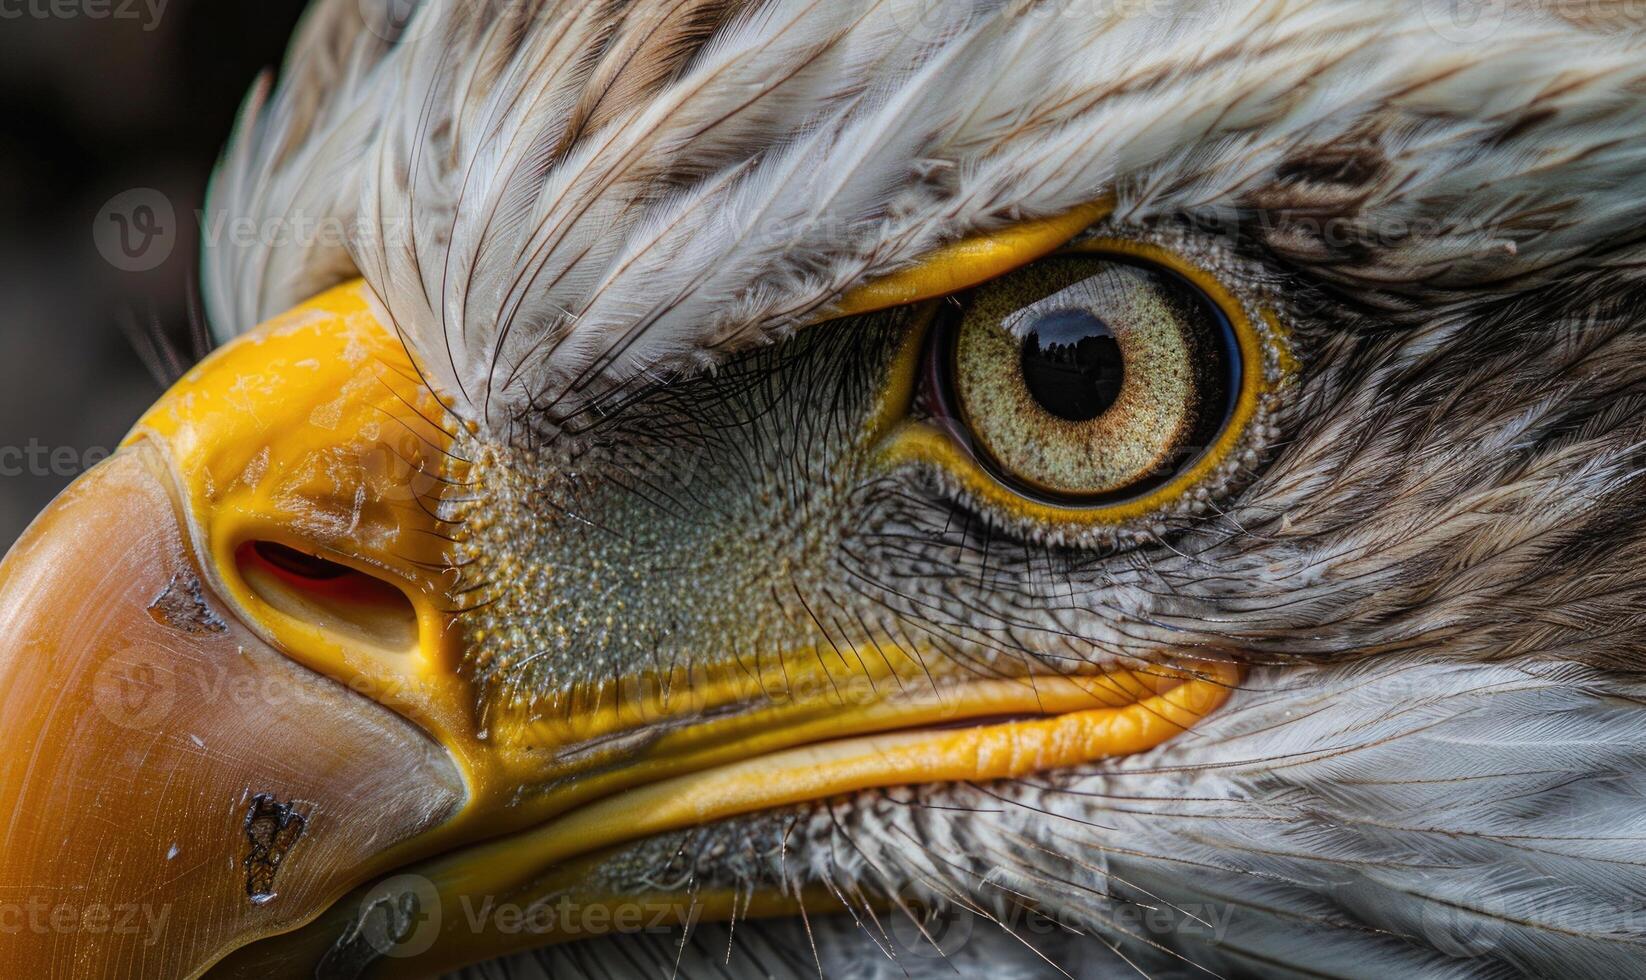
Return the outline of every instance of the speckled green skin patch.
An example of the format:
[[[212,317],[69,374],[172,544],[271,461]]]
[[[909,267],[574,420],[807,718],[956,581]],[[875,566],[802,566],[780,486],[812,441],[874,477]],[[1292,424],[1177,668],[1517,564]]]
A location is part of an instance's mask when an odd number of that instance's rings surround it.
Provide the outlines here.
[[[566,433],[531,449],[465,444],[478,494],[468,509],[462,551],[477,610],[464,617],[470,671],[485,682],[488,715],[504,711],[518,720],[563,715],[607,703],[636,672],[688,671],[696,684],[733,672],[756,678],[776,697],[833,697],[833,690],[788,692],[781,653],[813,647],[842,678],[861,672],[847,641],[885,633],[884,610],[862,596],[867,577],[852,567],[873,557],[868,541],[890,512],[876,504],[891,488],[873,472],[869,425],[908,321],[908,313],[892,312],[816,330],[726,364],[714,375],[656,387],[605,418],[574,418]]]

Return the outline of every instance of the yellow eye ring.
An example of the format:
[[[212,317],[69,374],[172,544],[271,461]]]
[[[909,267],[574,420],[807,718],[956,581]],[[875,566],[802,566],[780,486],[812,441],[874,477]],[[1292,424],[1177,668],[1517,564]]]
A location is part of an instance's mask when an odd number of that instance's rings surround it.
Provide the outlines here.
[[[1155,267],[1175,274],[1192,285],[1223,314],[1233,334],[1241,365],[1239,385],[1228,417],[1211,444],[1170,480],[1136,497],[1101,505],[1064,504],[1026,496],[998,479],[953,434],[929,422],[906,418],[889,429],[882,444],[881,459],[885,466],[926,465],[954,480],[962,494],[1004,515],[1060,528],[1116,527],[1133,524],[1179,508],[1200,488],[1220,487],[1238,469],[1245,450],[1253,445],[1253,424],[1273,401],[1295,364],[1279,317],[1268,305],[1243,300],[1211,271],[1172,248],[1156,242],[1115,236],[1099,236],[1071,243],[1054,254],[1113,258]],[[925,338],[913,338],[898,369],[899,377],[916,375]],[[900,387],[906,392],[914,387],[911,380]]]

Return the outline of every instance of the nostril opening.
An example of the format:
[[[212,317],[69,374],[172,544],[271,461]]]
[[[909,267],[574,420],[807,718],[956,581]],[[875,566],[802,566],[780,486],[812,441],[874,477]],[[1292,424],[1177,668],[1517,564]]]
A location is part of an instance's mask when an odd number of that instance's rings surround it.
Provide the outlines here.
[[[325,633],[348,646],[365,647],[389,653],[408,653],[417,649],[418,627],[416,607],[397,585],[340,563],[276,542],[255,540],[237,548],[236,561],[241,578],[257,598],[283,615]]]
[[[277,569],[304,580],[313,581],[334,581],[355,573],[350,568],[297,550],[275,542],[258,541],[251,544],[258,558]]]

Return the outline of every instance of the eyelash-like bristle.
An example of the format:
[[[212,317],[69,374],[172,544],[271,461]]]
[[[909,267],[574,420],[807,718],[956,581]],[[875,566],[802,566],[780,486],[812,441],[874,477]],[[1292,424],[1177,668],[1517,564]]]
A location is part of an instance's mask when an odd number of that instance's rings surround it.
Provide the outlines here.
[[[140,315],[136,310],[128,308],[117,315],[116,324],[147,371],[162,390],[168,389],[211,353],[214,348],[211,331],[205,319],[196,285],[191,281],[188,292],[186,330],[179,330],[169,325],[158,311],[151,309]]]

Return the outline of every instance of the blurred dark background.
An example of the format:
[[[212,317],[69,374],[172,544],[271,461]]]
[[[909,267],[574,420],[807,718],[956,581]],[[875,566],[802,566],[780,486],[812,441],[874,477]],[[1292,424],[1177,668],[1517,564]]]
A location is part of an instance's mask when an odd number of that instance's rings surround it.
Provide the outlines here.
[[[112,448],[162,389],[162,380],[141,355],[156,332],[183,354],[191,353],[190,294],[196,292],[198,211],[210,173],[244,95],[259,72],[277,65],[306,0],[7,0],[0,4],[0,553],[8,547],[36,513],[77,474]],[[118,227],[110,214],[119,210],[140,217],[140,227]],[[134,257],[121,251],[122,234],[137,249]]]

